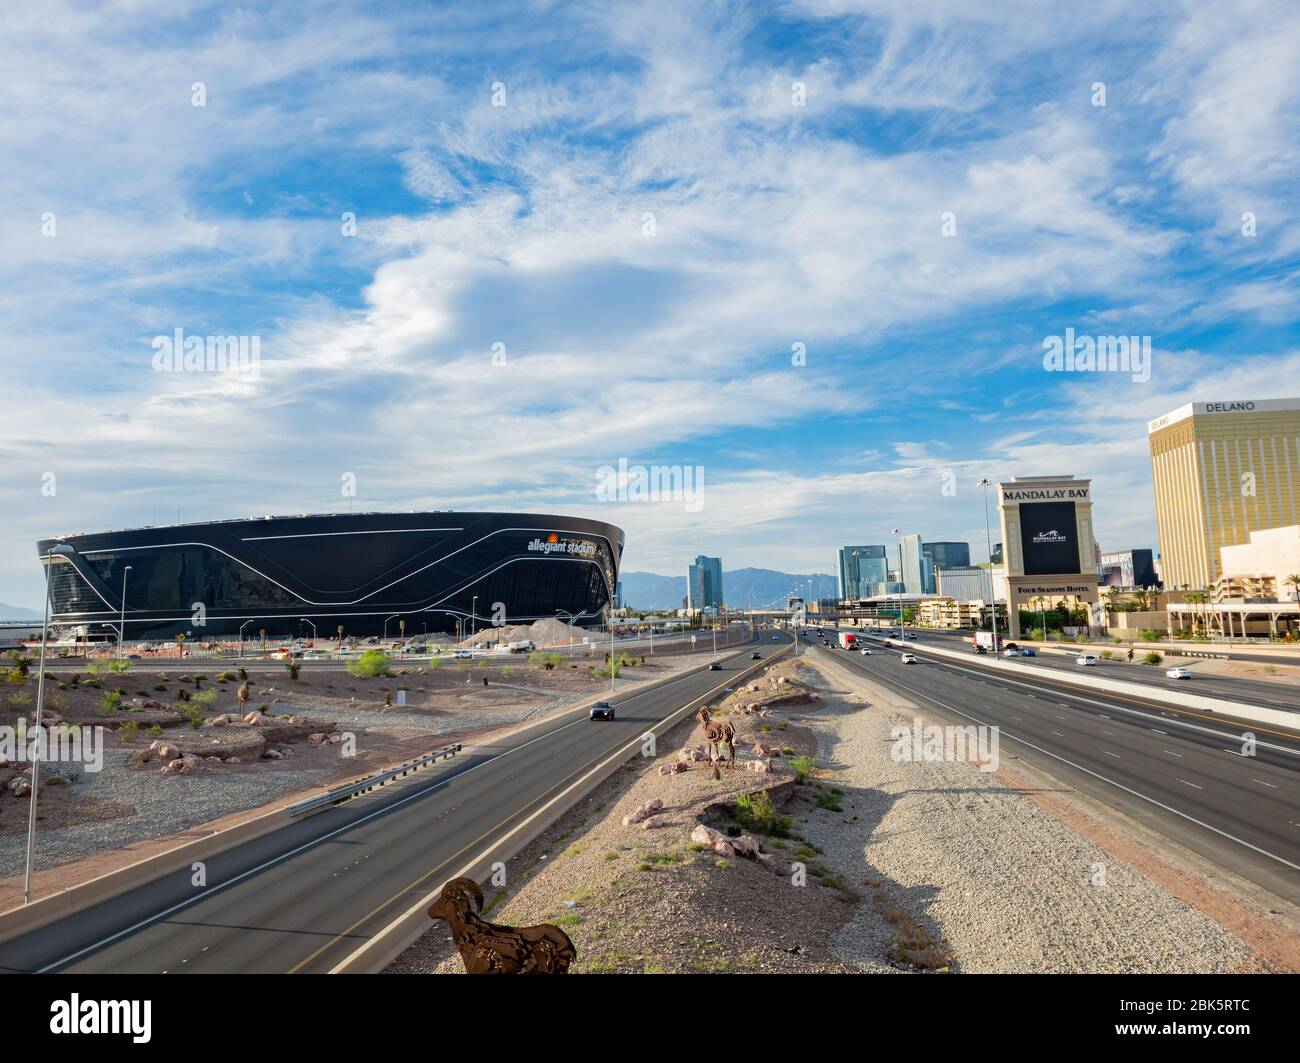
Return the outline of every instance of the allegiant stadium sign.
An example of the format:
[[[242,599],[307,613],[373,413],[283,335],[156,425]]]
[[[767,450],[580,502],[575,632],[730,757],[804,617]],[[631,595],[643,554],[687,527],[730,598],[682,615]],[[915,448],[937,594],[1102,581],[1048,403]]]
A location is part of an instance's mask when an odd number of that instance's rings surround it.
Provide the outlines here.
[[[590,557],[595,554],[596,548],[594,544],[586,541],[566,539],[560,539],[553,535],[546,539],[536,538],[528,544],[527,551],[547,554],[564,554],[581,557]]]

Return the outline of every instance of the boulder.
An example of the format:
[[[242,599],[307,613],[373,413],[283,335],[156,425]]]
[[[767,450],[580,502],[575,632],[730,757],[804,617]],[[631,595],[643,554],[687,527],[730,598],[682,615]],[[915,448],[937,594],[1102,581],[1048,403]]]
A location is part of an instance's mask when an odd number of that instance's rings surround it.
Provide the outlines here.
[[[18,777],[10,781],[8,788],[13,795],[18,798],[29,797],[31,792],[30,782],[26,778]]]
[[[283,754],[277,749],[269,749],[262,755],[267,759],[277,760],[283,758]]]
[[[697,824],[690,836],[692,842],[702,845],[713,846],[720,840],[725,840],[725,836],[720,832],[704,824]]]
[[[760,758],[747,763],[750,770],[761,774],[770,773],[772,769],[770,762],[765,759]]]
[[[738,856],[748,859],[756,859],[760,851],[760,844],[754,836],[747,834],[743,834],[739,837],[729,839],[730,844]]]
[[[713,851],[718,854],[725,857],[733,857],[737,854],[729,839],[723,838],[714,843],[713,847]]]
[[[641,805],[630,815],[623,818],[623,826],[639,823],[664,809],[662,799],[654,798]]]
[[[689,763],[702,761],[706,759],[703,751],[697,747],[688,747],[677,752],[677,760],[682,763]]]
[[[661,815],[652,815],[645,819],[641,825],[643,830],[650,830],[663,827],[668,823],[667,818]]]

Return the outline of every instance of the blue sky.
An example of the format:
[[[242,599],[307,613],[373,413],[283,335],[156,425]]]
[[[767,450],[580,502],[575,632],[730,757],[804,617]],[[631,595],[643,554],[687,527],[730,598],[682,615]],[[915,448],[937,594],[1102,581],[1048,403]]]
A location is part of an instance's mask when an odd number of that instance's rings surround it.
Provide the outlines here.
[[[234,516],[342,510],[341,476],[357,476],[356,509],[537,508],[607,518],[628,530],[627,568],[677,574],[700,551],[737,566],[832,571],[837,545],[889,541],[891,527],[984,544],[979,477],[1067,473],[1095,478],[1095,519],[1103,549],[1155,544],[1144,422],[1187,401],[1300,394],[1297,269],[1300,252],[1300,16],[1292,3],[1097,3],[802,0],[784,4],[161,4],[49,5],[0,13],[1,299],[6,389],[0,435],[0,602],[39,607],[35,539],[53,533]],[[153,372],[151,338],[174,332],[260,337],[260,379]],[[1072,326],[1079,334],[1151,336],[1151,378],[1045,372],[1042,341]],[[597,468],[619,461],[704,467],[704,506],[597,501]]]

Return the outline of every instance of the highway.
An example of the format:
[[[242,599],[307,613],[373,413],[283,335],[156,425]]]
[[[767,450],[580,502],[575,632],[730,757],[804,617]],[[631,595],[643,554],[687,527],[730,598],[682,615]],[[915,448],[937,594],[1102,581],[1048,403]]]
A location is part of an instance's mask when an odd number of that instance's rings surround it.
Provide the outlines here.
[[[1296,727],[1300,728],[1300,687],[1274,682],[1197,673],[1195,658],[1166,657],[1159,667],[1116,661],[1099,660],[1097,664],[1088,668],[1090,674],[1173,690],[1297,713]],[[1084,668],[1074,662],[1078,654],[1088,653],[1094,656],[1107,649],[1119,651],[1106,644],[1089,644],[1077,646],[1077,652],[1059,653],[1038,649],[1034,658],[999,658],[999,663],[1013,669],[1029,670],[1036,669],[1082,672]],[[919,637],[914,641],[908,638],[909,645],[931,642],[945,649],[970,651],[970,633],[942,632],[907,628]],[[1191,667],[1194,677],[1187,680],[1170,679],[1165,674],[1168,669],[1177,666]],[[1140,659],[1141,649],[1135,651],[1135,659]]]
[[[586,772],[676,710],[715,699],[763,662],[749,660],[755,650],[770,658],[789,651],[791,638],[763,633],[741,650],[718,656],[724,670],[700,669],[610,699],[617,709],[614,721],[588,721],[586,709],[576,709],[543,721],[395,783],[295,823],[207,860],[207,886],[193,887],[189,870],[169,874],[80,913],[0,945],[0,970],[27,972],[68,971],[103,973],[284,973],[328,971],[412,904],[498,841]]]
[[[1259,740],[1256,756],[1242,756],[1241,727],[1203,714],[1118,695],[1094,693],[1051,682],[1051,669],[1008,668],[993,674],[988,667],[926,655],[924,641],[908,642],[905,650],[918,656],[916,665],[901,664],[901,649],[870,640],[871,655],[814,646],[814,641],[802,640],[806,646],[909,698],[924,712],[950,724],[998,726],[1003,756],[1014,755],[1282,897],[1300,904],[1300,734],[1258,725],[1248,726]]]

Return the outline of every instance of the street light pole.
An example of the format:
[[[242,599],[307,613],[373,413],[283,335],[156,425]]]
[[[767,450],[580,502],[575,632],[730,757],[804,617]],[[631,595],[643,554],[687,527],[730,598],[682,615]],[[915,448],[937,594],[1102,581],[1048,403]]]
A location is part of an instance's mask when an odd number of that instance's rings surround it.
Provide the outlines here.
[[[123,571],[122,588],[120,606],[119,641],[118,656],[119,661],[123,658],[124,626],[126,583],[127,573],[133,568],[128,564]]]
[[[987,490],[991,483],[989,479],[983,478],[978,481],[978,486],[983,487],[984,503],[984,511],[986,527],[986,543],[990,561],[991,611],[991,619],[993,639],[992,649],[995,661],[999,659],[996,608],[997,601],[996,594],[996,586],[992,562],[991,535],[988,510],[988,497]]]
[[[899,536],[898,543],[900,556],[899,583],[902,588],[898,593],[897,619],[900,638],[906,636],[903,629],[902,612],[902,596],[905,589],[905,580],[903,552],[900,529],[894,528],[891,533]]]
[[[243,630],[248,624],[254,622],[254,620],[249,620],[242,624],[239,630],[239,647],[237,659],[242,659],[243,641]]]
[[[30,904],[32,899],[32,883],[39,783],[39,772],[44,743],[42,731],[43,699],[46,665],[50,602],[49,597],[53,547],[47,550],[45,598],[35,720],[36,742],[33,752],[31,776],[31,803],[29,809],[29,817],[24,886],[24,904]]]
[[[472,640],[476,632],[476,608],[477,596],[472,596],[471,619],[471,632],[470,639]]]

